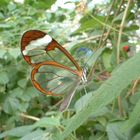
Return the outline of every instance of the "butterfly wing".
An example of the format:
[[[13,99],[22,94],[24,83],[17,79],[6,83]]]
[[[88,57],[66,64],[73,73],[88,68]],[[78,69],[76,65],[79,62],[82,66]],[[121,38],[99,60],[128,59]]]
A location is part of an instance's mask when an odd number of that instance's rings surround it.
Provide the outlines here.
[[[21,48],[22,54],[26,62],[32,66],[33,66],[33,69],[31,75],[31,79],[34,86],[40,91],[45,94],[58,96],[69,90],[69,89],[81,79],[82,75],[82,71],[80,67],[74,59],[67,51],[65,48],[64,48],[56,41],[51,37],[45,33],[41,31],[35,30],[32,30],[25,32],[21,40]]]
[[[30,30],[26,32],[25,32],[22,37],[21,42],[21,49],[23,56],[27,63],[33,66],[41,62],[48,61],[54,61],[61,64],[76,70],[81,71],[82,71],[79,65],[78,64],[65,48],[64,48],[55,40],[52,37],[45,33],[41,31],[37,30]]]
[[[33,69],[31,75],[31,79],[34,86],[40,91],[45,94],[52,95],[56,96],[61,95],[65,93],[70,90],[70,88],[74,86],[79,80],[80,82],[80,77],[79,72],[73,70],[67,67],[62,65],[55,62],[44,62],[37,64]]]

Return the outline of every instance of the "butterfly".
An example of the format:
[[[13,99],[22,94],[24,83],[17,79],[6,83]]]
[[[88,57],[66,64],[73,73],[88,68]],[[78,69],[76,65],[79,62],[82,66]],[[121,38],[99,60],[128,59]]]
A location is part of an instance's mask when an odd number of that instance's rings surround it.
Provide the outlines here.
[[[44,32],[39,30],[29,30],[24,33],[21,39],[21,52],[25,61],[30,65],[32,66],[31,77],[32,84],[33,84],[36,89],[43,93],[47,95],[58,96],[60,96],[66,93],[67,93],[67,95],[60,107],[60,110],[63,110],[68,107],[73,96],[78,86],[81,82],[82,81],[86,81],[85,71],[81,68],[77,62],[67,50],[63,47],[54,39],[51,36]]]

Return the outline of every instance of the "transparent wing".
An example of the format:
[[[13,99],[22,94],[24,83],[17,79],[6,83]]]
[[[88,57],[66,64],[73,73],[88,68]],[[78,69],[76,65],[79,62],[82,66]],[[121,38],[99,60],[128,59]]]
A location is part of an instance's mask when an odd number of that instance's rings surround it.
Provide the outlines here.
[[[54,96],[60,95],[66,93],[80,81],[82,72],[81,74],[77,71],[71,69],[60,64],[53,62],[43,62],[41,63],[36,65],[32,71],[31,76],[32,81],[34,86],[40,91],[45,94],[52,95],[56,95]]]
[[[33,66],[34,66],[39,63],[47,61],[53,61],[71,68],[76,70],[81,71],[81,69],[77,62],[74,59],[68,52],[65,48],[64,48],[55,40],[52,37],[45,33],[41,31],[37,30],[32,30],[25,32],[23,36],[22,35],[21,44],[21,50],[24,58],[27,62],[29,64]]]

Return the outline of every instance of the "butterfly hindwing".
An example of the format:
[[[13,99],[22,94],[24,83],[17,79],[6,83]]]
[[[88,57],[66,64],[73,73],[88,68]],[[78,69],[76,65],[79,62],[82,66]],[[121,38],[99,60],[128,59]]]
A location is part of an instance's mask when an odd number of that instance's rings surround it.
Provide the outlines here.
[[[55,95],[55,96],[64,94],[65,93],[71,89],[72,86],[73,88],[75,84],[79,81],[80,81],[80,77],[79,73],[73,70],[69,69],[66,67],[60,64],[58,64],[54,62],[43,62],[41,63],[36,65],[32,71],[31,75],[31,79],[34,86],[38,88],[37,89],[43,93],[50,95]]]

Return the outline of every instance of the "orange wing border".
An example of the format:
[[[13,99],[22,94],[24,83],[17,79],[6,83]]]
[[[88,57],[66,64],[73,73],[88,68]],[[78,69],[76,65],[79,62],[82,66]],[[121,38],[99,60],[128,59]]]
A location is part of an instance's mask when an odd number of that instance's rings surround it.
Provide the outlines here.
[[[37,64],[33,64],[30,59],[30,56],[26,55],[23,54],[23,52],[28,44],[31,42],[29,41],[35,40],[39,38],[45,37],[44,36],[48,33],[43,32],[39,30],[28,30],[30,31],[26,31],[23,35],[21,41],[21,49],[22,55],[26,62],[30,65],[34,67]],[[68,59],[72,62],[77,69],[78,71],[82,71],[81,67],[79,65],[69,52],[63,47],[55,40],[52,38],[51,44],[50,42],[49,44],[45,50],[47,51],[45,52],[53,50],[56,48],[57,48],[65,54],[63,55],[66,55]]]
[[[46,61],[48,62],[43,62],[36,65],[32,71],[31,74],[31,79],[34,86],[41,92],[47,95],[59,96],[64,94],[56,94],[51,91],[47,91],[43,89],[40,85],[35,79],[36,78],[34,78],[36,73],[37,73],[39,68],[44,65],[47,65],[63,69],[67,70],[76,75],[80,78],[81,76],[82,78],[82,73],[83,75],[82,71],[78,71],[70,69],[70,68],[55,62],[51,61]]]

